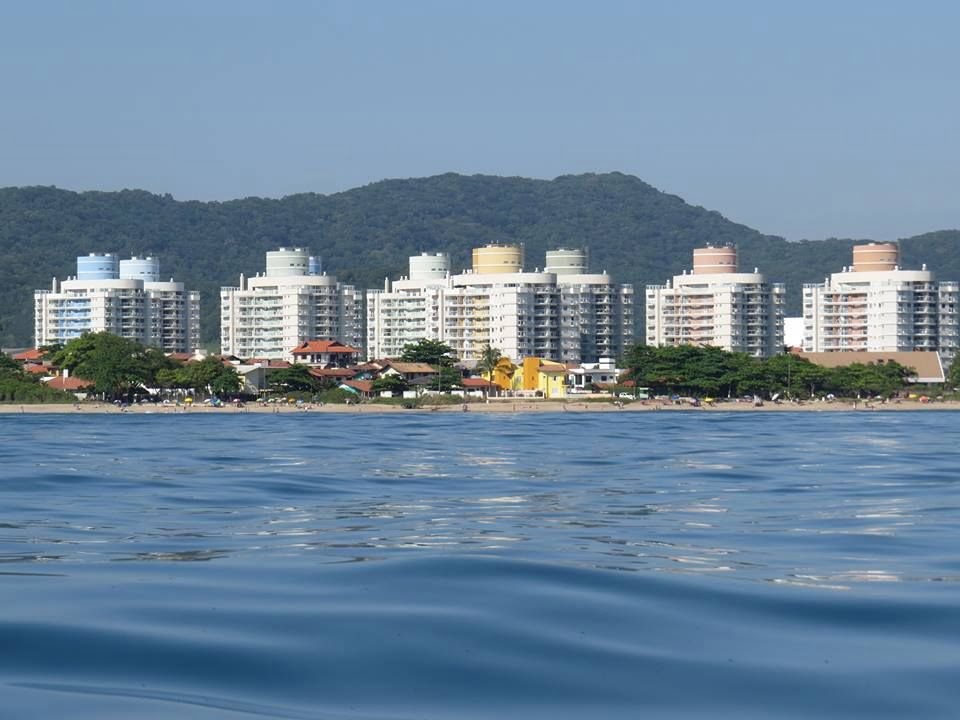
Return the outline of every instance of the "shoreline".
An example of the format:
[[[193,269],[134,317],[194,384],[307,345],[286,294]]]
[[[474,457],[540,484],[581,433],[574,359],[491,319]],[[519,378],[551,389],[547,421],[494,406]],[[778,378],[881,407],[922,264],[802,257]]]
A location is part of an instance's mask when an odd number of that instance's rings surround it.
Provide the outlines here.
[[[721,403],[711,407],[649,402],[631,402],[618,406],[608,402],[559,401],[519,399],[468,403],[465,410],[462,404],[439,405],[408,409],[395,405],[364,403],[353,405],[266,405],[248,404],[241,408],[230,405],[218,408],[201,405],[194,406],[156,405],[133,405],[122,409],[107,403],[50,404],[0,404],[0,415],[31,414],[59,414],[80,415],[105,414],[202,415],[241,415],[251,413],[273,415],[347,413],[354,414],[408,414],[437,412],[522,413],[606,413],[673,412],[719,413],[728,412],[807,412],[960,411],[960,401],[941,401],[924,403],[914,400],[904,400],[898,403],[859,404],[855,406],[850,402],[813,402],[801,404],[785,403],[780,404],[766,403],[760,407],[755,407],[750,403]]]

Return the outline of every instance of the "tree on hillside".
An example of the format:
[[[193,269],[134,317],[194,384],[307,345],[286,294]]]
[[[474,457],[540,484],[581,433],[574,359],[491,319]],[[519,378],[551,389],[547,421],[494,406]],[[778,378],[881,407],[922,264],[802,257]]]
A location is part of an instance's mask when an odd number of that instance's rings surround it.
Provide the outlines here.
[[[305,193],[278,199],[248,198],[225,202],[182,202],[142,191],[74,192],[48,187],[0,188],[0,255],[4,271],[0,291],[0,346],[26,346],[33,333],[33,289],[47,287],[51,276],[62,278],[74,274],[76,257],[101,248],[126,255],[159,250],[164,273],[201,292],[201,327],[203,344],[216,344],[220,329],[219,288],[242,273],[252,274],[263,268],[264,252],[292,242],[323,251],[325,264],[342,280],[362,288],[380,287],[384,277],[402,274],[409,256],[426,249],[450,253],[455,272],[470,265],[470,249],[491,242],[523,242],[528,266],[541,265],[546,249],[590,246],[592,271],[611,270],[616,281],[633,283],[638,291],[649,283],[661,283],[691,265],[691,249],[710,243],[738,245],[741,268],[758,267],[773,281],[786,283],[788,315],[800,314],[802,283],[816,281],[850,263],[851,240],[791,241],[767,235],[662,192],[638,178],[620,173],[569,175],[550,180],[447,174],[433,177],[385,181],[327,196]],[[904,267],[926,263],[945,278],[960,277],[960,230],[951,230],[900,240]]]

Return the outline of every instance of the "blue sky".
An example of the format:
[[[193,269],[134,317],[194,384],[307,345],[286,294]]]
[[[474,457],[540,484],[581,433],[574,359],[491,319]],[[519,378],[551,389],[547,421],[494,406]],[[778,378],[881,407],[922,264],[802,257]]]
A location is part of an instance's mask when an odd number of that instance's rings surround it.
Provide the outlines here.
[[[0,5],[0,186],[41,184],[76,189],[141,188],[185,199],[225,199],[254,195],[276,197],[299,192],[335,192],[390,177],[417,177],[450,171],[549,178],[562,174],[619,170],[763,231],[797,239],[835,236],[889,239],[960,225],[960,98],[956,77],[960,2],[912,2],[696,2],[428,1],[380,2],[108,1],[14,3]]]

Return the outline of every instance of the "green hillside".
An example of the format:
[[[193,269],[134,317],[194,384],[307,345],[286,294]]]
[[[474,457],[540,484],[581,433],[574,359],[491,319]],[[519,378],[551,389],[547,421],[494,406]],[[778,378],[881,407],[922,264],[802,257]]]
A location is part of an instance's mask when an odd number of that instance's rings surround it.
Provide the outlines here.
[[[790,243],[729,221],[718,213],[692,206],[629,175],[615,174],[563,176],[551,181],[448,174],[429,178],[385,181],[333,195],[301,194],[277,200],[250,198],[225,202],[182,202],[141,191],[75,193],[50,187],[0,188],[0,344],[20,347],[32,342],[32,291],[75,272],[75,256],[91,252],[117,252],[122,256],[151,253],[160,257],[162,275],[176,277],[202,292],[203,340],[218,342],[218,287],[236,283],[239,273],[253,274],[263,269],[264,252],[282,245],[306,246],[323,257],[325,270],[360,287],[381,287],[384,276],[405,274],[408,255],[424,251],[449,251],[457,269],[467,265],[471,247],[488,242],[524,242],[528,267],[541,266],[547,248],[588,246],[593,270],[609,270],[618,280],[634,283],[641,301],[644,284],[661,282],[689,266],[691,249],[706,243],[737,243],[743,268],[761,267],[772,279],[788,283],[788,314],[798,314],[801,285],[815,281],[849,263],[851,240]],[[944,278],[960,278],[960,231],[941,231],[901,241],[906,266],[926,262]]]

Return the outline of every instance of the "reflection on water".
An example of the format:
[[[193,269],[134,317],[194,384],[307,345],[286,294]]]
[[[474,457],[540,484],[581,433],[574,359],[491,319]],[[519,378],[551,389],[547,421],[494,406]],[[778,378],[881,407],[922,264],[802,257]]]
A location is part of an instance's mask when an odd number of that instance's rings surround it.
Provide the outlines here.
[[[960,610],[954,596],[960,565],[950,550],[957,543],[957,475],[946,427],[956,416],[946,413],[728,415],[713,413],[493,416],[476,413],[387,416],[0,416],[5,439],[0,491],[0,689],[9,717],[158,718],[172,717],[477,718],[671,717],[949,717],[958,705],[956,647]]]
[[[102,561],[215,561],[321,551],[332,559],[387,558],[418,552],[507,552],[574,565],[680,573],[722,572],[757,581],[803,582],[827,588],[892,579],[944,579],[933,565],[925,576],[916,539],[943,521],[923,510],[946,505],[953,480],[924,486],[924,493],[908,494],[917,475],[917,457],[937,463],[936,450],[917,446],[936,439],[917,431],[914,443],[905,443],[903,416],[887,417],[870,429],[857,422],[855,434],[817,432],[828,417],[777,416],[785,432],[743,434],[738,426],[751,418],[671,418],[665,427],[651,416],[549,418],[560,427],[543,434],[540,418],[511,419],[508,434],[495,417],[337,418],[341,440],[335,448],[300,444],[304,424],[272,422],[268,429],[282,432],[245,433],[243,447],[221,452],[222,435],[197,433],[193,445],[171,454],[166,445],[183,442],[176,418],[153,418],[119,424],[116,419],[38,418],[34,422],[77,429],[72,437],[59,431],[56,454],[45,452],[30,424],[10,424],[15,440],[12,466],[1,488],[7,509],[0,527],[4,563],[92,563]],[[241,434],[250,429],[241,417],[219,420],[190,418],[194,425],[225,423]],[[567,432],[581,433],[588,423],[597,426],[588,445],[567,442]],[[851,445],[884,459],[884,463],[865,463]],[[378,451],[370,455],[363,440],[376,435]],[[702,433],[686,433],[686,420],[704,425]],[[595,458],[604,458],[602,469],[586,470]],[[884,537],[887,543],[869,545],[865,539]]]

